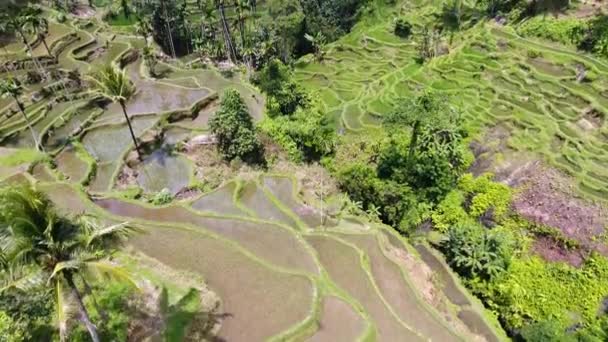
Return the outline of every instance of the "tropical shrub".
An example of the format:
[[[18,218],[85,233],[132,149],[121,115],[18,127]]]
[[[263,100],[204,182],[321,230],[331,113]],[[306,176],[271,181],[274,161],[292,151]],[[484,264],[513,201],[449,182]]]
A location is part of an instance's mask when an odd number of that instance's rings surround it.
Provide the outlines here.
[[[337,176],[339,184],[342,190],[349,194],[350,198],[354,201],[361,203],[362,209],[367,211],[371,208],[377,209],[380,219],[385,223],[395,227],[399,227],[411,208],[416,204],[416,197],[409,187],[390,180],[384,180],[377,178],[376,171],[372,166],[356,163],[341,170]]]
[[[209,123],[210,130],[215,136],[217,140],[217,146],[220,153],[226,160],[231,161],[237,158],[247,162],[260,162],[263,156],[263,149],[261,144],[257,138],[254,125],[251,117],[244,102],[237,91],[233,89],[228,89],[225,92],[221,101],[220,109],[210,118]]]
[[[492,181],[493,174],[484,174],[476,178],[471,174],[465,174],[460,179],[458,183],[458,187],[446,195],[431,215],[435,228],[444,233],[450,226],[475,222],[479,222],[487,226],[492,226],[496,224],[500,224],[508,215],[511,201],[511,190],[507,185]]]
[[[306,107],[309,102],[308,96],[302,88],[293,79],[292,71],[278,59],[274,59],[255,75],[253,82],[267,95],[266,108],[267,115],[272,118],[282,115],[289,115],[294,113],[298,107]]]
[[[28,291],[15,290],[5,291],[0,294],[0,341],[16,342],[25,341],[36,341],[43,340],[49,336],[55,336],[55,327],[53,326],[54,306],[51,291],[48,291],[41,287],[35,287]]]
[[[307,160],[305,161],[317,160],[333,152],[337,142],[336,130],[334,125],[325,113],[321,110],[319,105],[315,105],[304,108],[299,107],[294,114],[290,116],[280,116],[273,118],[267,118],[259,124],[260,129],[286,150],[292,160],[297,161]]]
[[[526,20],[519,24],[516,29],[518,34],[529,37],[535,37],[542,38],[568,45],[575,44],[579,44],[583,36],[581,30],[586,26],[585,22],[579,19],[575,18],[558,19],[551,16],[538,16]]]
[[[173,200],[173,196],[171,193],[167,188],[163,188],[162,190],[156,193],[151,197],[149,201],[153,204],[156,205],[164,205],[169,203]]]
[[[466,226],[453,226],[448,229],[446,236],[440,244],[440,248],[445,255],[450,265],[458,274],[467,279],[478,279],[486,281],[494,278],[509,268],[511,260],[512,249],[510,241],[502,233],[495,231],[489,231],[478,225],[474,224]]]
[[[578,28],[577,33],[582,36],[578,41],[578,47],[584,50],[596,53],[604,57],[608,57],[608,15],[601,14],[588,21],[587,25]]]
[[[412,31],[412,25],[404,19],[402,18],[398,18],[395,22],[394,30],[394,34],[402,38],[407,38],[411,35]]]
[[[400,100],[394,111],[388,114],[385,119],[384,124],[387,129],[398,132],[404,128],[412,128],[408,144],[402,136],[393,136],[385,148],[381,151],[378,166],[378,173],[381,178],[389,178],[403,184],[407,184],[429,202],[436,203],[450,190],[454,187],[459,176],[468,166],[471,160],[470,153],[463,143],[466,133],[462,126],[462,122],[459,112],[449,104],[448,99],[436,92],[428,90],[417,96]]]
[[[537,257],[515,258],[507,271],[479,291],[489,308],[499,314],[500,318],[508,329],[518,329],[525,326],[530,322],[544,322],[550,320],[554,320],[564,329],[580,322],[582,326],[597,327],[606,323],[602,316],[598,317],[598,312],[602,302],[608,292],[608,259],[602,256],[594,255],[586,260],[582,267],[578,269],[564,263],[548,263]],[[593,334],[594,328],[588,331]]]
[[[99,334],[102,341],[128,341],[128,328],[133,316],[135,309],[129,306],[129,298],[133,296],[133,287],[123,283],[115,282],[95,289],[95,297],[96,305],[90,297],[88,304],[93,308],[95,304],[103,313],[104,317],[96,310],[92,310],[91,315],[96,322],[100,322],[99,327]],[[71,332],[69,340],[77,342],[89,342],[90,338],[85,328],[79,325]]]

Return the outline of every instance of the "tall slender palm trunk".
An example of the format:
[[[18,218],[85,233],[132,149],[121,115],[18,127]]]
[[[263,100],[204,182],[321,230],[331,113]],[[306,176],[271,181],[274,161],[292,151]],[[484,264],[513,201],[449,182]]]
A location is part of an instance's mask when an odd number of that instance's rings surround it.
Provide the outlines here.
[[[26,37],[24,33],[21,29],[17,30],[21,37],[28,50],[29,51],[33,62],[36,68],[40,74],[44,77],[46,77],[46,75],[43,68],[42,67],[39,63],[37,59],[34,55],[34,54],[33,50]]]
[[[229,58],[233,63],[237,62],[236,58],[237,54],[233,44],[229,28],[226,19],[224,5],[222,0],[220,0],[218,4],[222,24],[222,28],[224,35],[225,40],[227,49],[229,54]]]
[[[420,128],[420,121],[416,121],[413,126],[412,133],[410,140],[408,155],[408,163],[412,163],[414,156],[415,151]]]
[[[164,0],[161,0],[161,4],[163,8],[165,19],[165,24],[167,32],[169,39],[169,43],[171,52],[174,59],[176,58],[176,54],[172,36],[172,34],[165,2]]]
[[[244,24],[245,18],[242,18],[239,14],[239,28],[241,39],[242,49],[245,49],[246,47],[245,34],[245,26]]]
[[[96,327],[92,322],[90,318],[87,310],[83,302],[82,297],[79,291],[74,282],[72,274],[66,273],[65,276],[66,281],[70,289],[71,295],[75,298],[76,302],[80,316],[81,321],[85,324],[85,326],[89,333],[93,342],[101,342]]]
[[[13,96],[14,100],[15,100],[20,111],[23,116],[26,123],[34,141],[37,150],[41,150],[41,146],[39,142],[36,134],[25,112],[25,109],[23,105],[16,96]]]
[[[47,44],[45,37],[42,35],[41,34],[40,38],[49,56],[53,57],[53,56],[50,50],[48,45]]]
[[[140,148],[137,142],[136,137],[133,130],[130,119],[129,118],[126,109],[126,105],[124,101],[120,101],[119,103],[121,107],[127,123],[129,131],[136,149],[138,156],[138,158],[141,162],[142,158],[142,154],[140,150]]]

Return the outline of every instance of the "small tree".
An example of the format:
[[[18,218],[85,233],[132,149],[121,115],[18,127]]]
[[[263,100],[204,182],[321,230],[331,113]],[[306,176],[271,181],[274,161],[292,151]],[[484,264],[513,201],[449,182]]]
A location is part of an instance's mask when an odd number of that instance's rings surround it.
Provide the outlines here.
[[[43,44],[49,56],[53,56],[51,52],[46,41],[46,33],[48,29],[48,23],[47,19],[43,16],[44,14],[41,9],[37,8],[33,8],[27,11],[24,19],[27,29],[32,31]]]
[[[73,220],[60,216],[45,195],[30,186],[13,187],[0,188],[0,254],[2,261],[2,270],[0,271],[1,291],[16,289],[26,292],[32,291],[35,286],[45,284],[54,294],[56,309],[56,321],[59,327],[61,341],[67,341],[68,321],[77,315],[84,324],[93,342],[100,341],[97,328],[91,320],[83,299],[85,291],[79,289],[90,280],[98,280],[103,276],[133,282],[125,271],[105,258],[117,248],[126,236],[133,230],[124,224],[107,227],[100,226],[90,217],[81,216]]]
[[[137,140],[132,127],[131,122],[126,109],[126,102],[134,95],[135,91],[134,85],[132,83],[129,79],[125,71],[120,69],[116,66],[110,64],[93,76],[89,77],[89,80],[95,84],[96,88],[93,92],[115,103],[118,103],[122,109],[131,136],[139,158],[141,161],[142,155]]]
[[[156,77],[156,74],[155,69],[158,62],[155,54],[153,50],[150,46],[145,46],[143,49],[143,57],[147,67],[148,67],[150,74],[152,77]]]
[[[259,162],[263,153],[263,148],[257,137],[252,119],[248,112],[247,108],[239,93],[235,89],[230,89],[225,91],[222,99],[220,108],[209,121],[209,127],[216,138],[218,143],[217,147],[219,151],[225,159],[230,161],[237,158],[247,162]]]
[[[37,149],[41,148],[36,134],[25,112],[25,108],[19,99],[19,98],[22,93],[22,87],[19,82],[18,82],[13,79],[9,79],[7,80],[0,80],[0,96],[6,97],[8,96],[13,98],[16,103],[18,108],[22,115],[31,133],[32,137]]]
[[[141,35],[144,40],[147,46],[148,40],[148,38],[152,32],[152,25],[149,19],[144,17],[137,17],[137,22],[135,28],[137,34]]]
[[[395,21],[394,33],[399,37],[403,38],[407,38],[411,35],[412,31],[412,25],[408,22],[402,18],[400,18]]]
[[[504,236],[499,233],[486,230],[478,225],[471,225],[469,226],[455,226],[450,228],[440,246],[450,264],[454,270],[464,277],[471,279],[479,278],[485,280],[489,280],[509,268],[512,250],[510,242]]]
[[[129,5],[127,0],[121,0],[120,4],[121,6],[124,17],[128,19],[130,16],[130,10]]]
[[[400,100],[395,110],[386,117],[384,123],[389,125],[408,126],[411,128],[411,134],[409,146],[408,161],[412,159],[417,146],[418,137],[423,126],[431,124],[437,126],[453,115],[454,111],[447,102],[446,98],[430,90],[426,90],[418,96]]]
[[[275,59],[265,65],[256,75],[254,81],[267,96],[266,108],[268,116],[273,117],[281,115],[290,115],[294,113],[298,107],[305,107],[309,101],[307,94],[303,91],[298,83],[294,80],[290,69],[279,60]]]
[[[322,61],[325,53],[324,52],[322,48],[326,43],[326,38],[323,34],[322,32],[316,32],[318,33],[314,36],[313,36],[309,34],[305,34],[305,39],[309,41],[312,45],[314,53],[315,59],[315,60],[320,61]]]
[[[433,28],[424,27],[421,33],[418,44],[418,48],[419,60],[423,63],[437,56],[438,50],[439,39],[439,35],[437,31]]]

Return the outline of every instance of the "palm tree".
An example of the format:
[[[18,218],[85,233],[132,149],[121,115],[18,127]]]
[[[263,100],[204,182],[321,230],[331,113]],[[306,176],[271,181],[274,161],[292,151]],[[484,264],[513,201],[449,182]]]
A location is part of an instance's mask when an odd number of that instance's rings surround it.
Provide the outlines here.
[[[160,0],[164,15],[165,24],[167,32],[167,35],[169,39],[169,45],[172,55],[173,58],[176,58],[176,54],[173,40],[170,22],[165,2],[165,0]]]
[[[157,65],[157,60],[153,50],[150,46],[145,46],[143,49],[143,57],[146,64],[152,77],[156,77],[155,69],[156,63]]]
[[[396,125],[409,126],[411,129],[411,134],[408,155],[408,163],[413,161],[414,154],[418,146],[418,138],[422,130],[429,125],[437,127],[443,127],[450,120],[456,116],[452,107],[450,107],[445,97],[431,90],[425,89],[419,96],[399,100],[398,104],[395,110],[387,115],[384,122],[390,125]]]
[[[217,5],[220,16],[222,29],[224,36],[225,41],[226,49],[229,55],[229,59],[234,63],[236,63],[236,58],[237,54],[235,49],[233,43],[228,23],[227,22],[225,13],[224,0],[217,0]]]
[[[137,17],[137,22],[135,26],[136,33],[142,36],[142,37],[147,45],[148,42],[148,38],[150,35],[152,31],[152,27],[151,23],[149,19],[144,17]]]
[[[95,93],[115,103],[119,103],[121,107],[140,161],[143,158],[133,130],[130,119],[127,113],[126,106],[126,102],[132,97],[135,92],[135,87],[128,77],[125,70],[121,70],[118,66],[109,64],[95,75],[88,78],[96,85]]]
[[[244,49],[246,48],[245,35],[245,25],[244,25],[246,18],[245,11],[249,9],[247,0],[235,0],[235,6],[237,14],[237,19],[236,19],[240,33],[241,39],[241,48]]]
[[[41,9],[37,8],[33,8],[30,10],[26,11],[24,18],[25,23],[27,29],[31,30],[43,44],[49,56],[53,56],[46,42],[46,33],[48,29],[48,23],[47,18],[43,17],[43,13]]]
[[[317,61],[321,61],[324,57],[324,53],[322,49],[326,42],[326,38],[323,34],[323,33],[319,31],[315,36],[313,36],[307,33],[305,35],[305,39],[307,40],[312,44],[315,58]]]
[[[45,74],[41,65],[39,64],[37,59],[34,55],[33,50],[26,37],[26,28],[28,27],[28,23],[35,14],[37,10],[31,7],[26,7],[25,9],[14,7],[9,7],[8,11],[5,12],[0,15],[0,20],[1,30],[5,32],[15,32],[20,36],[30,55],[35,66],[40,74],[44,76]]]
[[[217,20],[215,12],[215,8],[211,0],[206,0],[202,7],[201,33],[203,38],[207,38],[208,36],[207,31],[207,27],[212,28],[215,26],[213,25]],[[210,33],[211,33],[211,38],[215,41],[215,30],[212,29]],[[208,27],[207,24],[205,24],[208,23]]]
[[[12,78],[7,80],[0,80],[0,96],[7,97],[12,97],[15,101],[17,105],[19,110],[23,116],[26,123],[30,131],[33,138],[34,144],[36,145],[36,149],[40,149],[40,145],[36,134],[25,112],[25,108],[23,104],[19,99],[19,98],[22,93],[23,89],[20,83]]]
[[[0,291],[15,289],[26,291],[31,290],[36,286],[47,286],[54,289],[57,320],[61,341],[67,340],[67,323],[76,313],[84,324],[94,342],[100,341],[96,326],[91,320],[87,309],[83,301],[83,293],[79,288],[77,279],[95,280],[103,276],[134,283],[124,270],[106,259],[134,229],[125,224],[120,224],[107,227],[100,226],[95,219],[82,215],[72,219],[60,216],[46,196],[29,185],[23,185],[18,187],[10,186],[0,189],[0,254],[3,262],[0,277],[4,283]]]

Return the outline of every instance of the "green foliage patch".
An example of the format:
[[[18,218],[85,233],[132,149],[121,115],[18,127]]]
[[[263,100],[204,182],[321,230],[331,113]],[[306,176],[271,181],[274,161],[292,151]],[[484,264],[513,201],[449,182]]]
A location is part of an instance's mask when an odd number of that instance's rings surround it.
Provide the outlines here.
[[[540,322],[553,319],[557,321],[564,330],[568,327],[577,323],[583,323],[583,326],[590,326],[599,323],[598,313],[600,309],[600,304],[608,292],[608,259],[600,256],[595,256],[588,259],[580,269],[561,263],[547,263],[537,257],[522,258],[513,260],[508,272],[488,284],[481,294],[485,299],[489,308],[499,314],[507,326],[513,328],[519,328],[530,322]]]
[[[263,148],[257,138],[252,118],[248,112],[247,108],[238,91],[229,88],[225,92],[220,104],[220,108],[209,121],[209,126],[212,133],[216,136],[218,149],[225,159],[231,161],[237,158],[249,162],[259,162],[263,155]]]

